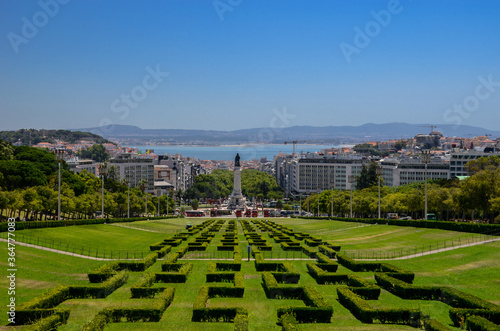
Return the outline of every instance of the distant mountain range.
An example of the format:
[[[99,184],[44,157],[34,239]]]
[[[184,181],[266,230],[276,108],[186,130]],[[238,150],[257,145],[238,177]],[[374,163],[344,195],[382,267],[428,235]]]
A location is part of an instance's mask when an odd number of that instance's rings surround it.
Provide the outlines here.
[[[430,124],[395,123],[376,124],[370,123],[359,126],[327,126],[323,127],[305,126],[297,126],[282,128],[259,128],[228,131],[204,130],[162,129],[143,129],[136,126],[124,125],[112,125],[105,127],[84,128],[72,131],[85,131],[97,134],[107,139],[129,145],[154,144],[197,144],[204,145],[258,143],[282,143],[286,141],[298,140],[302,142],[321,143],[356,143],[366,141],[381,141],[393,139],[409,138],[421,133],[426,134],[432,131]],[[441,132],[445,137],[453,136],[469,138],[488,134],[495,138],[500,136],[500,131],[493,131],[478,127],[463,125],[458,126],[449,124],[436,125],[434,130]]]

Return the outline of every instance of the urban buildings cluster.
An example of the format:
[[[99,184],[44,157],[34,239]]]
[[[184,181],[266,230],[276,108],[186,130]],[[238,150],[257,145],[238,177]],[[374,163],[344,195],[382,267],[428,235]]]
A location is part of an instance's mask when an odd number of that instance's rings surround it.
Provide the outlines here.
[[[378,164],[379,174],[383,180],[383,185],[394,187],[424,180],[460,178],[468,175],[465,165],[468,161],[495,154],[500,150],[500,137],[493,141],[487,136],[468,138],[444,137],[441,133],[434,131],[427,135],[420,134],[411,139],[380,142],[371,142],[365,143],[374,147],[381,155],[359,152],[352,148],[327,149],[317,153],[297,154],[282,154],[275,156],[273,161],[261,165],[260,169],[274,175],[278,183],[284,190],[285,198],[294,195],[307,195],[329,189],[350,190],[356,188],[356,177],[360,175],[363,164],[367,165],[374,161]],[[429,157],[425,159],[423,151],[429,152]],[[399,149],[395,148],[402,145],[406,146]]]
[[[468,161],[495,154],[500,150],[500,137],[493,141],[487,136],[469,138],[445,137],[439,132],[434,131],[429,134],[420,134],[410,139],[375,142],[367,142],[365,146],[371,147],[379,153],[375,154],[351,147],[346,147],[326,149],[316,153],[296,153],[275,155],[272,161],[265,158],[249,161],[241,160],[241,169],[257,169],[268,173],[275,177],[279,185],[283,188],[285,197],[296,195],[307,195],[329,189],[350,190],[356,188],[356,177],[360,175],[362,167],[374,161],[378,164],[379,174],[383,180],[383,185],[395,187],[429,179],[446,179],[467,176],[465,165]],[[120,147],[113,144],[103,144],[111,158],[107,162],[108,166],[115,166],[115,173],[118,178],[133,187],[146,182],[146,191],[153,194],[159,194],[168,190],[185,191],[194,183],[196,175],[209,173],[216,169],[234,170],[234,161],[203,160],[178,154],[172,155],[156,155],[153,150],[146,150],[144,154],[134,148]],[[78,151],[93,146],[93,141],[80,141],[74,144],[66,144],[62,142],[54,144],[40,143],[34,147],[63,151],[64,157],[73,172],[85,171],[99,176],[100,164],[90,160],[82,160],[76,156]],[[423,158],[423,151],[429,151],[429,158]]]

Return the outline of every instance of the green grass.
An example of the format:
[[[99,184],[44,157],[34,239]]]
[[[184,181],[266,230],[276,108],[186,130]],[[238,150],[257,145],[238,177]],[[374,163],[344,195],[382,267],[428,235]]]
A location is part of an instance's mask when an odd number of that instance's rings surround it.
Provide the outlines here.
[[[396,260],[387,262],[416,272],[415,285],[443,285],[450,286],[500,305],[500,242],[489,244],[471,247],[405,260]],[[364,226],[360,224],[328,221],[273,219],[298,231],[309,232],[335,243],[341,243],[342,247],[371,247],[373,241],[378,248],[386,249],[421,242],[429,242],[468,234],[438,230],[407,228],[391,226]],[[17,296],[18,304],[29,300],[58,285],[88,284],[86,273],[107,262],[96,261],[18,246],[16,250],[18,271]],[[120,249],[129,245],[138,249],[147,249],[149,245],[171,235],[167,231],[184,229],[185,223],[198,224],[206,219],[194,218],[177,220],[145,221],[123,224],[127,226],[159,231],[149,232],[108,225],[102,225],[26,230],[17,232],[31,231],[50,238],[61,238],[65,240]],[[233,323],[207,323],[191,322],[192,308],[200,287],[204,284],[209,261],[183,261],[195,264],[186,284],[168,284],[176,289],[174,300],[158,323],[112,323],[105,330],[146,330],[157,329],[180,330],[233,330]],[[304,306],[303,301],[267,299],[262,287],[261,274],[255,270],[254,261],[246,262],[246,243],[241,226],[238,227],[240,246],[243,255],[242,272],[245,278],[245,293],[243,298],[214,298],[209,300],[209,306],[242,306],[249,310],[249,330],[280,330],[277,318],[277,309],[282,306]],[[298,326],[300,330],[416,330],[408,326],[396,325],[370,325],[361,323],[337,301],[336,285],[317,285],[315,281],[307,272],[306,261],[293,261],[294,266],[301,275],[299,286],[314,286],[333,307],[334,311],[331,324],[307,324]],[[93,300],[89,299],[69,300],[60,305],[71,309],[70,320],[59,330],[80,330],[97,312],[106,307],[120,306],[124,307],[147,304],[153,300],[130,298],[130,288],[141,276],[142,272],[132,272],[127,283],[105,299]],[[415,300],[403,300],[383,290],[379,301],[369,301],[374,307],[385,307],[394,306],[418,308],[445,324],[449,324],[448,306],[440,302]],[[0,268],[7,269],[7,250],[2,248],[0,256]],[[224,227],[212,241],[210,249],[214,250],[223,233]],[[358,275],[374,282],[373,272],[358,273]],[[264,234],[275,251],[281,250],[280,246]],[[8,302],[7,291],[0,291],[0,302]],[[161,270],[161,261],[157,261],[150,269],[157,272]],[[336,273],[354,273],[341,265]],[[7,289],[7,278],[0,277],[0,286]]]
[[[17,245],[15,250],[16,256],[16,303],[20,304],[28,301],[59,285],[81,285],[88,284],[87,273],[106,262],[96,261],[65,255],[57,254],[45,251]],[[7,273],[7,243],[1,242],[2,248],[0,256],[0,268],[5,270],[2,274]],[[4,289],[8,288],[7,277],[0,277],[0,288]],[[0,291],[0,302],[4,303],[8,301],[7,291]]]
[[[277,219],[276,222],[291,227],[298,232],[300,231],[313,234],[331,242],[342,246],[342,250],[392,250],[417,246],[423,246],[431,244],[442,243],[446,240],[448,241],[469,238],[477,238],[481,237],[480,235],[467,233],[435,229],[431,229],[408,227],[402,227],[387,225],[373,225],[327,220],[302,220],[297,224],[294,219]]]

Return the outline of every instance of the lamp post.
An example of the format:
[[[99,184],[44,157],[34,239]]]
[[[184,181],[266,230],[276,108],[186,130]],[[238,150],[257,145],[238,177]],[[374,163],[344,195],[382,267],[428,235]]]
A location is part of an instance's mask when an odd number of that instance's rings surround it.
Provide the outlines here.
[[[319,187],[317,188],[318,194],[318,199],[317,197],[318,207],[318,213],[317,215],[319,218],[320,214],[320,189]]]
[[[376,172],[378,179],[378,217],[380,220],[381,216],[381,186],[380,188],[381,183],[381,179],[380,179],[383,173],[383,169],[381,165],[380,165],[378,166],[377,167]]]
[[[130,218],[130,184],[128,181],[127,184],[128,188],[127,193],[127,217]]]
[[[424,163],[425,167],[425,199],[424,210],[425,220],[427,220],[427,166],[429,162],[430,164],[431,156],[430,151],[423,151],[422,154],[422,163]]]
[[[55,152],[55,159],[58,164],[58,209],[57,220],[61,220],[61,164],[63,160],[63,155],[64,151],[61,149],[56,149]]]
[[[332,180],[331,185],[331,191],[332,195],[331,200],[331,217],[333,217],[333,209],[334,193],[334,183]]]
[[[299,216],[303,215],[302,214],[302,210],[301,201],[302,196],[300,192],[299,199]]]
[[[350,184],[350,218],[354,217],[353,216],[353,191],[352,184],[356,181],[356,177],[353,175],[349,175],[348,178],[348,180]]]
[[[102,192],[101,211],[101,217],[104,218],[104,193],[105,195],[104,188],[104,177],[107,171],[106,166],[106,164],[101,164],[99,168],[99,173],[101,176],[102,188]]]
[[[160,214],[160,202],[161,192],[162,194],[160,187],[159,190],[159,194],[157,194],[158,206],[157,215],[159,218]]]

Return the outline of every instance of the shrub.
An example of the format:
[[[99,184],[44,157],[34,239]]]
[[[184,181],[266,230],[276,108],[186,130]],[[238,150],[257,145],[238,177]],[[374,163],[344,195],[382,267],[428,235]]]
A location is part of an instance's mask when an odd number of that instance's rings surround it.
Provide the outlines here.
[[[121,271],[111,278],[104,282],[98,286],[69,286],[69,298],[104,298],[113,292],[118,288],[124,284],[125,284],[128,278],[128,271]]]
[[[454,324],[454,326],[459,327],[463,326],[468,318],[472,316],[477,316],[482,317],[496,324],[500,324],[500,310],[476,309],[453,308],[449,310],[449,315]]]
[[[66,323],[69,317],[70,313],[70,309],[59,309],[54,311],[54,314],[47,317],[41,319],[34,324],[24,329],[28,331],[41,331],[56,330],[58,326]]]
[[[482,317],[478,316],[472,316],[468,318],[467,317],[466,326],[467,330],[474,331],[498,331],[500,330],[500,326],[497,325]]]
[[[452,288],[446,287],[442,287],[442,301],[453,307],[458,308],[484,309],[500,310],[500,307],[492,303],[482,299],[470,294]]]
[[[319,245],[318,248],[320,252],[325,254],[326,255],[331,258],[336,257],[334,256],[338,253],[335,250],[328,246],[324,245]]]
[[[165,272],[160,273],[156,273],[156,281],[166,283],[185,283],[191,272],[193,268],[193,263],[186,263],[184,264],[176,264],[176,267],[180,265],[178,271]],[[168,265],[162,265],[162,270],[164,266],[167,270],[172,264]]]
[[[405,299],[428,300],[438,300],[441,298],[442,290],[440,287],[426,286],[414,286],[398,279],[389,276],[389,275],[382,273],[375,273],[375,278],[378,284],[385,289],[390,292],[400,297]]]
[[[47,309],[56,307],[58,305],[69,298],[69,287],[65,286],[63,287],[54,288],[45,293],[40,296],[33,299],[21,305],[16,309],[20,310]]]
[[[427,319],[425,320],[424,321],[424,329],[427,331],[451,331],[451,329],[445,326],[436,320],[434,319]]]

